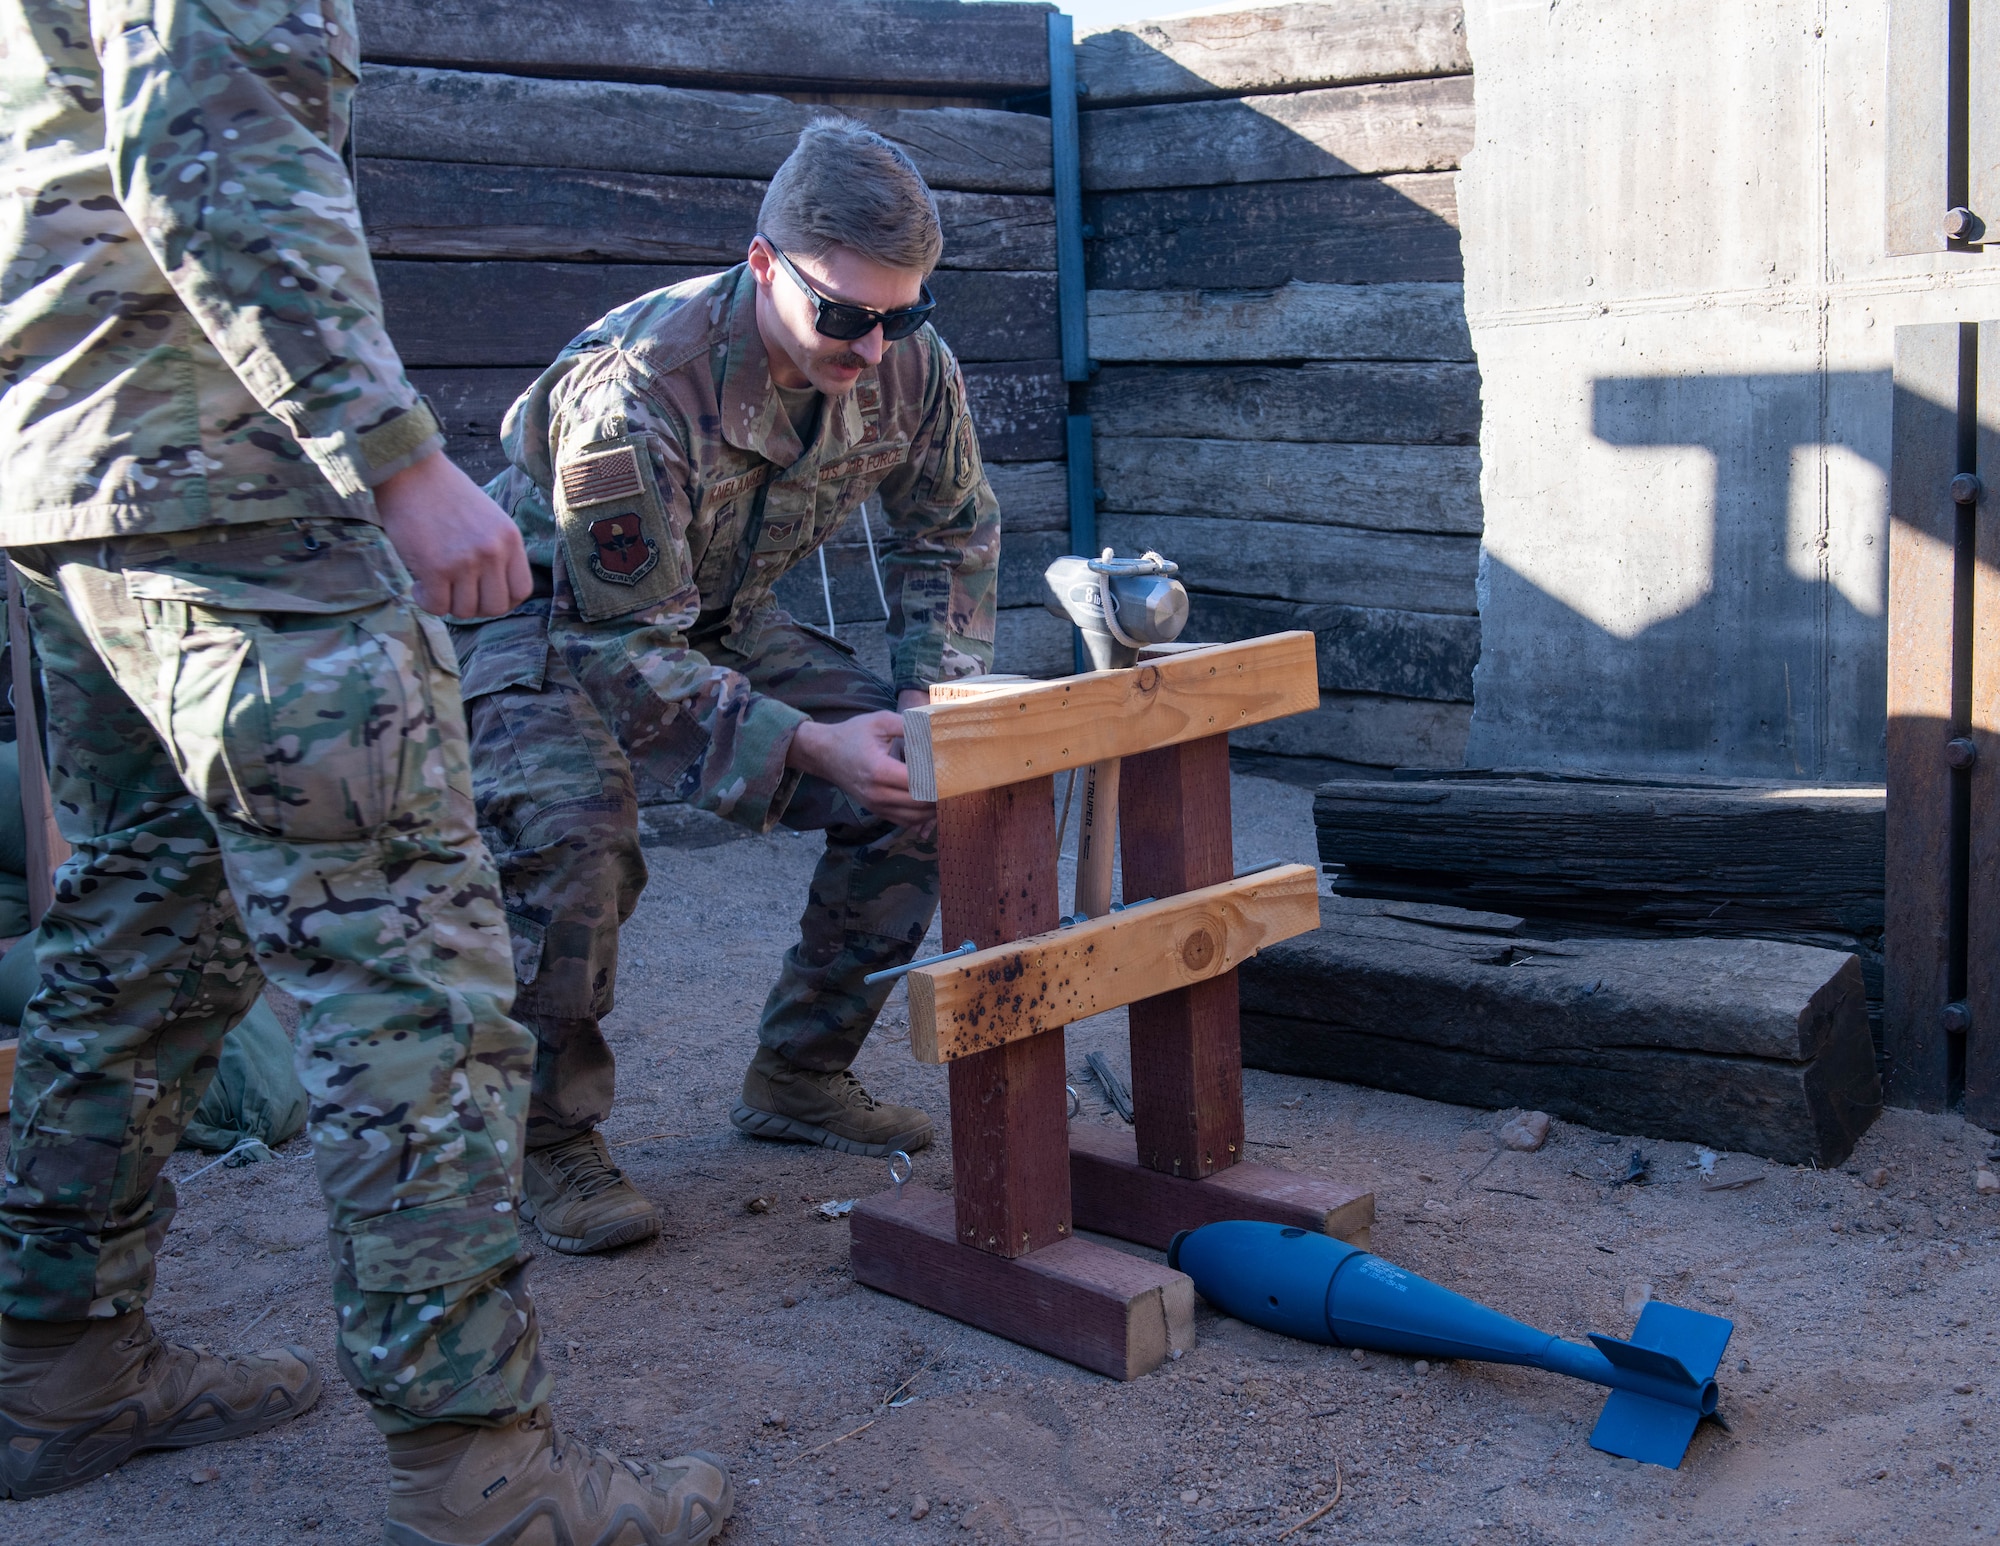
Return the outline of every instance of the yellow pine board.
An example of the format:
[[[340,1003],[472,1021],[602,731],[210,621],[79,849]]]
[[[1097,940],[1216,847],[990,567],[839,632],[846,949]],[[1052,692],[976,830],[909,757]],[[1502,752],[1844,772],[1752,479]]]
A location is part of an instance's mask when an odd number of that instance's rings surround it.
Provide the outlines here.
[[[1190,649],[1129,668],[1021,685],[985,684],[968,694],[935,689],[932,704],[903,711],[911,790],[920,800],[948,798],[1250,726],[1316,708],[1319,703],[1314,638],[1309,631],[1292,631],[1236,643]]]
[[[916,970],[907,977],[912,1050],[921,1062],[947,1062],[1228,972],[1266,945],[1311,931],[1319,925],[1317,873],[1312,865],[1284,865]]]

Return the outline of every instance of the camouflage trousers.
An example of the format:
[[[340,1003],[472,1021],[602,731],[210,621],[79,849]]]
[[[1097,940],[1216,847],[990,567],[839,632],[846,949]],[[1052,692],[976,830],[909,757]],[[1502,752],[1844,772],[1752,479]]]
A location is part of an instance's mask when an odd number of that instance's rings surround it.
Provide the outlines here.
[[[217,1069],[221,1041],[270,979],[303,1003],[297,1067],[311,1101],[308,1131],[327,1210],[340,1366],[388,1433],[442,1420],[503,1421],[548,1397],[515,1214],[532,1043],[507,1014],[512,987],[495,878],[475,829],[454,658],[442,625],[413,606],[407,574],[378,529],[362,522],[307,521],[13,549],[45,684],[53,797],[62,833],[74,847],[36,941],[42,983],[26,1014],[12,1096],[11,1142],[0,1206],[0,1312],[35,1321],[114,1316],[145,1304],[176,1196],[161,1170]]]
[[[517,1015],[539,1039],[527,1136],[531,1149],[562,1141],[601,1124],[614,1104],[615,1064],[598,1022],[613,1007],[619,928],[634,908],[649,876],[638,833],[635,770],[623,748],[678,746],[674,703],[629,691],[631,674],[598,668],[592,642],[616,624],[588,627],[559,614],[538,680],[473,693],[467,703],[480,827],[496,861],[515,949]],[[938,894],[935,838],[872,816],[823,779],[790,775],[774,807],[787,827],[825,832],[825,846],[801,916],[799,940],[786,951],[760,1019],[759,1040],[798,1066],[831,1071],[851,1064],[894,984],[863,985],[863,975],[910,959],[935,915]],[[895,707],[895,692],[840,643],[783,619],[760,627],[754,657],[698,636],[692,642],[711,663],[741,673],[754,689],[827,724]],[[469,676],[480,678],[479,650],[501,644],[510,622],[457,632]],[[636,769],[649,785],[671,785],[681,766]]]

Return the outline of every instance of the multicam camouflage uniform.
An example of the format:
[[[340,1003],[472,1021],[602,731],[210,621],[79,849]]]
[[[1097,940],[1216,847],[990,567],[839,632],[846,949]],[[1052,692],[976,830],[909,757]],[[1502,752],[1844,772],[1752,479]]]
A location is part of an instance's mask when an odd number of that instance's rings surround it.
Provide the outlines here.
[[[803,446],[775,390],[755,318],[753,276],[742,266],[639,298],[584,331],[511,409],[505,434],[512,467],[488,487],[522,529],[542,594],[511,617],[459,630],[481,828],[498,861],[521,987],[516,1011],[541,1039],[529,1126],[531,1147],[562,1141],[599,1123],[612,1103],[612,1060],[597,1021],[612,1006],[618,931],[647,880],[636,828],[635,780],[762,832],[777,822],[828,834],[800,928],[761,1018],[760,1039],[798,1066],[830,1072],[848,1067],[888,992],[862,986],[862,974],[909,959],[936,910],[936,855],[930,839],[857,809],[836,788],[784,766],[797,725],[895,708],[897,691],[987,669],[991,661],[999,529],[955,359],[929,327],[894,345],[850,394],[825,400],[812,444]],[[890,529],[884,550],[894,682],[865,670],[848,647],[788,617],[770,588],[868,498],[878,498]]]
[[[0,0],[0,48],[15,192],[0,239],[0,535],[19,571],[43,672],[57,820],[75,848],[37,942],[43,983],[23,1026],[0,1222],[0,1312],[29,1321],[113,1317],[144,1305],[175,1198],[160,1169],[217,1068],[220,1041],[270,977],[305,1004],[298,1059],[328,1214],[343,1369],[390,1433],[442,1419],[494,1420],[532,1409],[547,1396],[514,1217],[531,1042],[506,1013],[512,987],[495,881],[475,824],[450,639],[412,603],[409,577],[377,526],[371,487],[440,444],[382,329],[376,289],[341,158],[357,55],[349,0]]]

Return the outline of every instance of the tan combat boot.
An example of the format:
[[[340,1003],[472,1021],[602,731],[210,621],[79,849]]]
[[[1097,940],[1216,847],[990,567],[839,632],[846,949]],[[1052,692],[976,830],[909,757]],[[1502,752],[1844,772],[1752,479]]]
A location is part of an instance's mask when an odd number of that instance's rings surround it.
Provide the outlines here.
[[[26,1347],[0,1344],[0,1496],[24,1499],[55,1493],[107,1474],[140,1450],[188,1447],[249,1435],[302,1414],[319,1399],[320,1379],[309,1354],[298,1346],[254,1355],[217,1355],[164,1342],[154,1333],[143,1311],[89,1322],[80,1339],[65,1345]],[[10,1321],[9,1332],[58,1334],[58,1328]]]
[[[389,1546],[511,1546],[528,1541],[577,1546],[702,1546],[718,1532],[733,1508],[733,1488],[720,1459],[698,1451],[651,1467],[589,1449],[560,1433],[547,1406],[502,1426],[478,1428],[446,1423],[390,1438],[391,1492],[385,1538]]]
[[[524,1198],[521,1213],[552,1248],[571,1255],[605,1251],[655,1237],[662,1226],[658,1211],[613,1164],[601,1135],[593,1130],[562,1143],[527,1153],[524,1169]]]
[[[877,1102],[849,1070],[827,1073],[796,1068],[771,1049],[760,1047],[744,1080],[741,1101],[732,1113],[732,1124],[748,1135],[766,1139],[814,1143],[852,1154],[881,1157],[899,1150],[913,1153],[931,1143],[933,1134],[931,1121],[920,1109]]]

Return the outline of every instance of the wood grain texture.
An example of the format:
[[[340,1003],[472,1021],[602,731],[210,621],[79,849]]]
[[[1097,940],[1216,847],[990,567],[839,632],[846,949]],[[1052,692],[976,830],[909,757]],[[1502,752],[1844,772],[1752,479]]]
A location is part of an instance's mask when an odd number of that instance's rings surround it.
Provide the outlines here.
[[[961,5],[949,0],[850,0],[816,12],[807,26],[790,0],[733,0],[722,6],[691,0],[603,0],[558,8],[525,7],[502,0],[427,0],[418,7],[390,0],[358,0],[357,13],[365,56],[368,60],[518,74],[736,86],[762,85],[1007,96],[1048,88],[1046,11],[1028,4]]]
[[[616,81],[535,78],[502,74],[372,65],[365,69],[355,118],[354,147],[358,156],[768,180],[793,149],[802,130],[817,117],[844,116],[863,122],[906,150],[933,189],[1048,194],[1052,184],[1049,119],[1031,114],[951,107],[909,109],[817,106],[767,94],[699,90]],[[1397,111],[1377,112],[1383,134],[1393,134]]]
[[[1391,695],[1404,698],[1470,703],[1473,696],[1473,672],[1480,650],[1480,620],[1470,617],[1344,606],[1313,606],[1199,592],[1191,594],[1189,619],[1184,638],[1222,643],[1291,629],[1308,628],[1315,636],[1321,691]]]
[[[1373,1192],[1352,1184],[1246,1161],[1199,1181],[1165,1174],[1140,1164],[1135,1137],[1126,1131],[1093,1123],[1073,1122],[1070,1129],[1071,1182],[1077,1228],[1164,1250],[1177,1232],[1227,1220],[1252,1219],[1326,1234],[1365,1244],[1376,1213]]]
[[[988,481],[1000,506],[1003,531],[1007,536],[1026,533],[1067,533],[1068,516],[1065,468],[1060,462],[1048,461],[988,466]]]
[[[1420,700],[1369,693],[1328,692],[1315,710],[1245,730],[1231,739],[1242,751],[1289,757],[1310,757],[1380,768],[1456,768],[1463,765],[1472,711],[1470,703]]]
[[[1187,100],[1268,90],[1465,73],[1472,69],[1459,0],[1324,0],[1320,3],[1282,4],[1136,22],[1080,38],[1077,69],[1091,108],[1138,101]]]
[[[1611,1131],[1751,1152],[1789,1163],[1839,1164],[1879,1112],[1880,1096],[1859,965],[1849,954],[1765,940],[1498,939],[1381,915],[1387,904],[1332,899],[1320,931],[1273,947],[1242,970],[1244,1056],[1247,1066],[1354,1082],[1489,1108],[1520,1104]]]
[[[1713,787],[1466,777],[1435,780],[1337,780],[1322,786],[1313,806],[1322,862],[1343,866],[1342,886],[1424,886],[1427,899],[1626,925],[1731,930],[1756,925],[1863,935],[1880,932],[1883,924],[1884,799],[1880,788],[1758,784]]]
[[[1234,970],[1134,1002],[1128,1014],[1135,1132],[1139,1163],[1165,1174],[1192,1179],[1214,1175],[1241,1161],[1244,1130],[1237,980]],[[1234,870],[1228,737],[1225,733],[1150,750],[1126,759],[1119,816],[1124,896],[1165,896],[1217,886]],[[1297,915],[1317,917],[1317,874],[1302,866],[1272,873],[1290,876],[1287,884],[1315,892],[1309,904],[1300,895]]]
[[[1160,899],[912,972],[908,978],[911,1051],[922,1062],[943,1063],[1043,1032],[1227,973],[1266,945],[1310,930],[1318,925],[1317,870],[1295,864],[1205,887],[1153,894]]]
[[[1011,1259],[967,1247],[954,1241],[951,1200],[908,1186],[900,1198],[888,1192],[858,1202],[850,1218],[850,1265],[857,1282],[1115,1379],[1134,1380],[1195,1345],[1193,1284],[1183,1273],[1094,1242],[1068,1239]]]
[[[717,265],[665,265],[490,261],[416,261],[388,259],[376,263],[389,330],[406,367],[503,366],[541,368],[586,327],[610,311],[653,290],[718,271]],[[939,269],[928,282],[937,301],[936,328],[962,362],[1056,359],[1058,352],[1054,274]]]
[[[741,259],[755,230],[765,184],[748,179],[371,158],[357,162],[356,183],[371,250],[378,257],[522,259],[728,265]],[[1019,271],[1055,269],[1053,200],[1035,195],[942,192],[936,195],[945,236],[943,267]]]
[[[1171,289],[1189,287],[1275,287],[1294,281],[1340,284],[1462,281],[1453,173],[1418,173],[1375,178],[1323,179],[1142,192],[1099,193],[1085,197],[1086,218],[1097,232],[1087,251],[1087,282],[1092,289]],[[1036,263],[985,263],[966,260],[958,266],[1037,267]]]
[[[1978,754],[1969,774],[1970,830],[1966,1000],[1972,1021],[1966,1035],[1964,1109],[1967,1119],[1989,1129],[2000,1129],[2000,491],[1989,486],[1978,508],[1972,581],[1971,717],[1968,731]],[[1978,326],[1975,461],[1991,483],[2000,483],[2000,323],[1987,322]],[[2000,21],[2000,8],[1988,6],[1989,20]]]
[[[957,1242],[997,1255],[1015,1258],[1069,1237],[1071,1226],[1066,1143],[1066,1068],[1062,1033],[1058,1030],[1014,1042],[952,1062],[949,1078]],[[969,939],[985,947],[1054,929],[1058,915],[1052,780],[1041,776],[938,801],[938,840],[942,930],[953,942]]]
[[[1459,76],[1234,99],[1092,111],[1081,120],[1081,171],[1085,190],[1144,189],[1457,169],[1473,140],[1472,77]]]
[[[1090,382],[1087,399],[1098,437],[1171,437],[1233,441],[1477,446],[1480,422],[1480,378],[1477,366],[1457,363],[1340,363],[1278,365],[1106,367]]]
[[[1042,461],[1060,447],[1059,366],[1033,361],[966,365],[964,372],[982,457],[989,462]],[[498,441],[507,409],[538,375],[540,367],[410,369],[410,381],[430,399],[446,430],[448,451],[471,476],[482,481],[503,470],[506,462]]]
[[[1062,457],[1065,447],[1064,435],[1068,396],[1058,361],[1027,361],[967,363],[964,367],[968,401],[978,434],[981,457],[993,461],[1047,461]]]
[[[912,791],[921,799],[945,799],[1211,735],[1311,708],[1318,697],[1310,634],[1292,633],[1191,651],[1156,663],[1027,686],[971,701],[916,707],[903,712]]]
[[[1279,522],[1360,532],[1409,533],[1477,538],[1484,527],[1479,491],[1480,452],[1476,446],[1415,446],[1102,436],[1097,442],[1097,469],[1105,516],[1135,513],[1150,517],[1197,517],[1205,520]],[[1196,581],[1256,592],[1265,587],[1242,579],[1223,580],[1224,571],[1203,573]],[[1267,535],[1262,545],[1281,557],[1292,536],[1277,540]]]
[[[1477,538],[1470,535],[1441,535],[1287,523],[1279,541],[1266,521],[1105,511],[1098,520],[1100,541],[1123,552],[1155,550],[1178,562],[1191,585],[1288,601],[1476,616]]]
[[[1190,362],[1335,360],[1472,361],[1474,357],[1464,311],[1463,286],[1457,283],[1322,284],[1293,282],[1269,289],[1093,289],[1087,297],[1092,355],[1104,362]]]
[[[1948,492],[1955,465],[1960,330],[1957,324],[1898,327],[1895,339],[1889,546],[1886,762],[1886,900],[1884,1024],[1889,1099],[1896,1104],[1941,1111],[1950,1101],[1950,1042],[1939,1017],[1950,998],[1949,966],[1951,773],[1944,750],[1952,735],[1955,509]]]
[[[996,615],[995,668],[1045,679],[1067,676],[1073,669],[1072,626],[1038,607],[1002,609]]]

